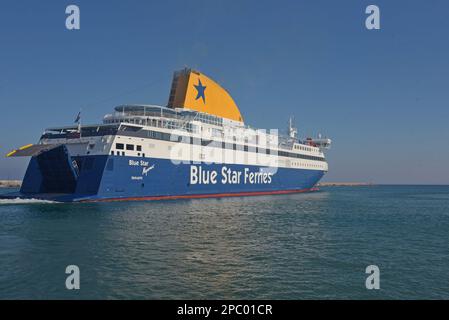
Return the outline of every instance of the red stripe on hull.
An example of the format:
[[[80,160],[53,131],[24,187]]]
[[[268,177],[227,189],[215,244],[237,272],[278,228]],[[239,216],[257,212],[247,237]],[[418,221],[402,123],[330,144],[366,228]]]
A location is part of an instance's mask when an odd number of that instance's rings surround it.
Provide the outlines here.
[[[133,197],[115,198],[92,200],[83,200],[79,202],[105,202],[128,201],[146,201],[153,200],[151,201],[164,200],[187,199],[214,198],[230,197],[253,196],[270,195],[299,193],[315,191],[320,190],[317,188],[310,188],[308,189],[286,190],[251,192],[228,193],[210,194],[181,195],[171,196],[151,196]]]

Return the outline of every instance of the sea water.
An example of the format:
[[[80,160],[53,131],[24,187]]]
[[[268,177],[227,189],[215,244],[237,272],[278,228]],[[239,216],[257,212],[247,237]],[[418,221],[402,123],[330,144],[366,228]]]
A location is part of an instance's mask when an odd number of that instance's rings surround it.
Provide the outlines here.
[[[315,192],[299,194],[215,199],[76,204],[66,204],[29,200],[0,200],[0,299],[252,299],[449,299],[449,186],[365,186],[360,187],[324,187]],[[80,290],[66,289],[66,268],[74,264],[80,269]],[[365,285],[368,275],[364,272],[369,265],[379,266],[380,290],[368,290]],[[0,192],[12,191],[4,188]]]

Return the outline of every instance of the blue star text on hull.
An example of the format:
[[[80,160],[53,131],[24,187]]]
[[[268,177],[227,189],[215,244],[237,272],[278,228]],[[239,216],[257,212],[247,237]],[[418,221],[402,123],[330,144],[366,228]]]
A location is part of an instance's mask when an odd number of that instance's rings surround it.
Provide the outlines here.
[[[205,103],[205,92],[206,86],[203,86],[200,79],[198,79],[198,85],[194,85],[197,91],[198,92],[196,97],[195,100],[199,100],[197,99],[202,98],[204,103]]]

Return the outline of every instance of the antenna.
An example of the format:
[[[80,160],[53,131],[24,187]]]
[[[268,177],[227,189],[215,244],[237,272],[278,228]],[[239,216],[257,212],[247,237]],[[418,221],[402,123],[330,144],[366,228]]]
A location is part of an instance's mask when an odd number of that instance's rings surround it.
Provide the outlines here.
[[[297,137],[297,128],[293,126],[294,118],[292,115],[289,119],[288,126],[288,134],[290,138],[292,138],[296,139]]]

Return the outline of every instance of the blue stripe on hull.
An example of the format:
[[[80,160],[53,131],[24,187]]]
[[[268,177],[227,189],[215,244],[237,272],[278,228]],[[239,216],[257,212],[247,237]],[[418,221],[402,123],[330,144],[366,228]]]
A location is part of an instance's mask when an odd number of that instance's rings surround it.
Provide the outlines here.
[[[26,192],[16,196],[31,198],[42,198],[59,201],[91,201],[112,199],[139,198],[158,198],[193,197],[202,195],[263,194],[293,192],[310,189],[322,178],[324,171],[286,168],[271,168],[272,172],[271,179],[268,178],[269,170],[256,166],[228,164],[173,164],[171,160],[120,156],[85,156],[83,160],[89,159],[90,165],[81,168],[75,193],[52,195],[39,192]],[[42,175],[32,158],[25,179],[33,179],[42,180]],[[201,183],[191,180],[192,166],[196,167],[196,171],[202,170],[204,178]],[[259,173],[259,180],[250,180],[250,176],[255,176]],[[24,181],[24,185],[33,185],[32,181]],[[223,167],[225,167],[226,182],[223,178]],[[265,181],[259,171],[265,172]],[[229,181],[228,171],[234,179]],[[212,180],[213,172],[216,172],[216,178]],[[87,187],[94,184],[95,188]],[[198,174],[193,176],[199,178]]]
[[[320,170],[313,170],[278,168],[273,168],[274,172],[271,179],[271,183],[250,183],[248,175],[245,182],[245,168],[247,173],[260,172],[260,167],[255,166],[228,164],[173,164],[169,159],[156,159],[110,156],[104,172],[102,181],[96,198],[144,197],[153,196],[164,196],[197,195],[254,192],[310,189],[320,180],[324,173]],[[210,177],[208,183],[191,184],[191,165],[208,173],[217,172],[216,183],[212,183]],[[227,181],[223,181],[222,171],[224,166],[236,175],[240,174],[240,179],[234,183]],[[142,174],[143,170],[152,167],[147,173]],[[130,165],[130,160],[139,163],[135,165]],[[140,161],[149,162],[141,165]]]

